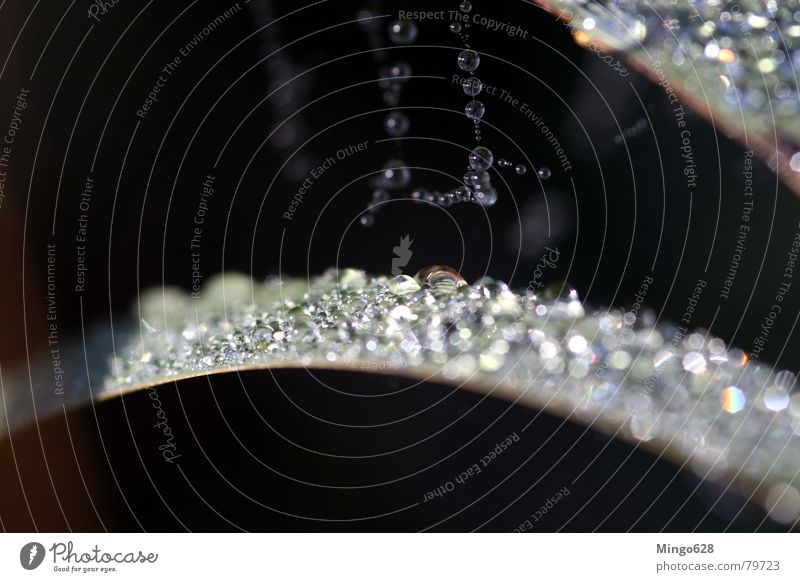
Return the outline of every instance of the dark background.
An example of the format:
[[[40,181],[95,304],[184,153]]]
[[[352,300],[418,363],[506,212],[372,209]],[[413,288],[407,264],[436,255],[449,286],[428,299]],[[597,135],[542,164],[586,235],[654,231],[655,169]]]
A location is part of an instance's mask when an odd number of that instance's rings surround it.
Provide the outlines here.
[[[688,113],[699,177],[698,187],[690,194],[685,186],[679,131],[663,91],[635,72],[624,78],[574,44],[564,26],[527,1],[474,2],[474,11],[528,30],[527,40],[472,26],[472,46],[483,55],[478,77],[514,95],[544,118],[565,149],[574,169],[565,172],[541,132],[514,107],[486,94],[483,141],[496,155],[529,165],[525,176],[506,171],[494,177],[501,196],[495,208],[460,205],[444,209],[396,199],[378,214],[371,229],[356,223],[370,199],[370,177],[398,153],[394,142],[381,142],[386,111],[368,31],[355,21],[366,2],[327,1],[302,10],[299,2],[254,0],[202,41],[177,68],[144,121],[135,116],[161,70],[193,36],[232,4],[199,0],[193,3],[119,2],[96,22],[87,17],[88,2],[5,3],[0,20],[0,55],[8,56],[0,78],[0,120],[9,117],[19,88],[30,88],[30,102],[14,152],[0,224],[5,279],[0,310],[7,323],[0,354],[11,365],[43,344],[47,243],[57,244],[59,323],[65,335],[79,334],[83,324],[108,325],[110,313],[127,313],[141,288],[165,283],[191,290],[193,265],[189,245],[203,181],[210,172],[217,176],[202,236],[200,263],[205,278],[223,269],[243,271],[259,278],[276,273],[303,277],[337,264],[387,274],[398,240],[407,234],[414,240],[408,274],[431,263],[457,266],[469,281],[486,274],[525,288],[547,244],[561,252],[558,268],[545,272],[547,280],[568,280],[589,305],[630,305],[645,275],[655,277],[645,302],[665,320],[680,320],[698,278],[709,282],[691,323],[749,351],[778,286],[800,213],[797,200],[762,163],[755,161],[755,207],[746,248],[729,300],[718,297],[733,254],[744,197],[744,147],[716,132],[707,119]],[[416,77],[405,84],[400,105],[411,118],[411,131],[402,146],[404,161],[414,169],[412,186],[443,190],[457,186],[473,143],[471,123],[462,115],[467,96],[451,81],[461,44],[442,21],[422,22],[414,45],[382,47],[385,62],[406,61]],[[766,362],[797,371],[797,339],[792,332],[799,299],[793,289],[762,356]],[[282,217],[309,169],[345,146],[369,140],[368,150],[342,161],[315,182],[290,222]],[[88,174],[95,184],[88,216],[87,285],[82,293],[74,292],[79,198]],[[398,10],[456,10],[459,2],[374,2],[380,35]],[[691,529],[701,515],[691,514],[675,523]],[[534,167],[550,167],[551,179],[538,180]],[[565,470],[556,480],[564,484],[575,475]],[[226,527],[213,519],[197,528]],[[557,440],[568,445],[576,441],[572,433]],[[303,528],[275,521],[274,528]],[[255,31],[286,14],[277,24]],[[631,479],[641,474],[635,462]]]

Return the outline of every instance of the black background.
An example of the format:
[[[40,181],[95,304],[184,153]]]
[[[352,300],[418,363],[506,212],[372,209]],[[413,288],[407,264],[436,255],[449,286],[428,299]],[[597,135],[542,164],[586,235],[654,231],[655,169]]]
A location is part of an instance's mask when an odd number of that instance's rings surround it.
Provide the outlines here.
[[[355,22],[364,2],[328,1],[300,11],[257,33],[268,21],[302,7],[287,0],[245,7],[208,36],[183,61],[144,120],[135,116],[162,68],[204,26],[232,5],[202,0],[192,3],[118,3],[97,23],[87,17],[86,7],[58,1],[30,7],[27,2],[8,2],[0,19],[0,53],[9,57],[2,76],[0,111],[10,112],[19,87],[32,91],[9,177],[9,197],[0,216],[4,239],[8,359],[25,354],[11,340],[24,312],[31,352],[44,335],[45,244],[58,247],[59,319],[64,332],[79,335],[82,324],[108,325],[110,313],[127,313],[141,288],[165,283],[192,290],[192,263],[189,244],[203,180],[211,172],[217,177],[202,237],[201,268],[205,278],[221,270],[238,270],[260,278],[274,273],[304,277],[335,265],[388,273],[395,244],[408,233],[414,241],[408,273],[430,264],[455,265],[469,281],[486,274],[525,288],[546,245],[559,247],[561,261],[545,277],[572,283],[589,306],[630,305],[645,275],[655,278],[645,302],[665,320],[680,320],[698,278],[709,283],[691,323],[749,351],[772,301],[797,224],[799,200],[756,160],[756,206],[747,247],[729,300],[718,297],[733,253],[744,197],[744,149],[694,113],[687,115],[699,171],[699,185],[691,194],[685,186],[678,128],[664,92],[633,70],[625,78],[573,43],[565,27],[528,1],[475,2],[474,11],[527,29],[527,40],[472,26],[472,46],[482,54],[479,78],[515,96],[545,118],[565,149],[574,169],[565,172],[543,134],[515,108],[487,94],[483,141],[496,155],[529,165],[524,177],[507,170],[494,178],[501,195],[495,208],[460,205],[445,209],[399,200],[392,201],[367,229],[356,222],[370,199],[369,178],[397,154],[395,142],[380,142],[387,108],[380,97],[377,65],[364,28]],[[407,61],[416,77],[405,84],[400,105],[411,118],[411,130],[402,147],[406,164],[415,168],[413,185],[445,191],[458,185],[474,138],[462,108],[468,99],[452,80],[461,44],[443,21],[421,22],[416,44],[384,47],[385,62]],[[798,298],[794,290],[763,354],[765,361],[796,370],[797,340],[792,332]],[[89,213],[86,291],[74,293],[78,202],[87,174],[96,182]],[[307,170],[341,148],[369,140],[367,151],[340,161],[309,189],[291,222],[283,217]],[[382,32],[397,10],[456,10],[454,1],[380,2],[373,7]],[[261,521],[242,523],[241,528],[303,529],[309,522]],[[287,120],[298,138],[283,148],[271,130]],[[621,474],[635,481],[650,461],[638,453]],[[705,511],[687,509],[671,525],[692,529]],[[204,511],[192,529],[226,528],[225,524]],[[661,498],[658,517],[644,519],[644,528],[662,528],[669,503]],[[468,530],[482,523],[475,512],[446,527]],[[415,529],[432,522],[422,519],[373,527]],[[581,428],[555,438],[555,447],[573,445]],[[276,88],[276,67],[287,67],[290,84]],[[297,506],[313,506],[307,491],[292,490]],[[554,483],[564,484],[577,472],[559,467]],[[540,181],[533,169],[544,165],[553,171],[550,180]],[[595,516],[574,526],[591,530],[603,519]],[[168,520],[147,522],[146,529],[176,527]],[[648,503],[669,478],[641,494]],[[491,527],[512,530],[519,514]],[[597,515],[605,516],[616,502],[600,502]],[[627,529],[631,522],[610,520],[608,528]],[[695,487],[683,474],[677,481],[689,492]],[[361,375],[352,384],[379,382]]]

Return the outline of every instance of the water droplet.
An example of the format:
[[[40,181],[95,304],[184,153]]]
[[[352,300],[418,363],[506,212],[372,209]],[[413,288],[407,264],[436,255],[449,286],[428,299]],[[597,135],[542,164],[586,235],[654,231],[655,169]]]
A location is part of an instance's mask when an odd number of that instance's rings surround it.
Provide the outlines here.
[[[435,204],[443,207],[450,206],[452,202],[449,197],[450,193],[438,193],[435,198]]]
[[[512,163],[504,158],[502,158],[498,160],[497,165],[499,167],[508,167],[512,165]]]
[[[545,180],[550,178],[552,174],[551,170],[549,168],[545,167],[541,167],[537,172],[538,175],[540,179]]]
[[[557,299],[564,299],[577,300],[578,296],[577,292],[574,287],[567,281],[560,280],[547,284],[540,295],[542,299],[549,301],[553,301]]]
[[[480,63],[480,57],[476,51],[467,49],[460,52],[457,59],[459,68],[466,72],[472,72],[476,70]]]
[[[472,9],[472,5],[470,1],[468,0],[463,0],[461,3],[459,9],[460,7],[461,12],[465,13],[469,13]]]
[[[409,168],[405,166],[405,162],[398,160],[391,160],[384,165],[383,170],[380,176],[381,182],[385,188],[394,190],[406,187],[411,182],[411,172]]]
[[[375,219],[373,215],[369,213],[363,213],[359,218],[359,222],[362,226],[367,227],[371,227],[374,223]]]
[[[441,265],[432,265],[417,272],[414,278],[421,284],[425,284],[430,285],[435,291],[455,291],[456,287],[461,287],[467,285],[466,280],[453,268]]]
[[[498,194],[496,190],[492,187],[487,187],[482,189],[474,191],[475,200],[478,204],[484,207],[491,207],[495,205],[498,199]]]
[[[463,183],[467,186],[479,186],[481,183],[481,176],[477,171],[471,170],[465,173],[463,177]]]
[[[720,395],[720,401],[724,411],[733,414],[737,413],[744,409],[746,401],[745,393],[739,388],[735,386],[730,386],[724,389],[723,389]]]
[[[581,354],[586,350],[588,346],[588,342],[583,336],[578,334],[573,336],[568,342],[567,346],[570,352],[577,354]]]
[[[792,390],[797,378],[795,374],[790,371],[781,371],[776,375],[774,385],[788,392]]]
[[[485,112],[485,108],[482,102],[476,100],[472,100],[466,104],[465,109],[466,116],[474,120],[479,120],[483,117]]]
[[[472,151],[469,155],[469,165],[474,170],[486,170],[492,166],[494,160],[492,152],[487,147],[479,146],[472,150]]]
[[[410,122],[408,118],[404,113],[397,111],[393,111],[387,115],[384,121],[384,126],[386,133],[392,137],[400,137],[404,135],[408,132],[410,126]]]
[[[381,204],[387,202],[391,199],[391,196],[387,190],[383,189],[375,189],[372,193],[372,202],[375,204]]]
[[[786,483],[782,483],[771,488],[767,495],[766,504],[770,517],[779,523],[788,524],[796,523],[800,515],[800,492],[794,487]]]
[[[418,31],[415,22],[407,20],[396,20],[389,24],[389,37],[392,42],[396,44],[408,44],[413,43],[416,39]]]
[[[800,152],[798,152],[793,155],[790,160],[790,167],[793,171],[800,172]]]
[[[647,441],[652,439],[655,435],[657,423],[652,414],[648,412],[641,413],[632,415],[629,425],[632,435],[636,438],[642,441]]]
[[[472,76],[467,78],[462,81],[462,88],[465,94],[474,97],[478,95],[482,91],[483,87],[482,82],[476,77]]]
[[[517,164],[514,169],[516,173],[516,174],[521,175],[525,174],[527,171],[527,167],[523,164]]]
[[[387,72],[390,77],[399,83],[405,83],[412,74],[412,68],[406,63],[401,61],[394,64],[389,67]]]
[[[707,363],[705,357],[698,352],[689,352],[683,357],[682,361],[683,367],[685,370],[694,374],[700,374],[706,371]]]
[[[420,284],[413,278],[407,275],[398,275],[389,281],[389,290],[398,295],[404,295],[414,293],[420,289]]]
[[[461,32],[462,28],[462,25],[458,22],[454,22],[450,24],[449,28],[451,32],[456,34]]]
[[[790,397],[788,393],[778,386],[772,386],[765,389],[762,396],[764,404],[768,409],[777,412],[783,410],[789,405]]]
[[[463,202],[470,202],[474,200],[474,196],[473,192],[468,186],[463,186],[456,189],[454,193],[458,201]]]
[[[490,352],[486,352],[479,355],[479,364],[482,370],[489,372],[493,372],[499,370],[502,366],[505,359],[504,355]]]

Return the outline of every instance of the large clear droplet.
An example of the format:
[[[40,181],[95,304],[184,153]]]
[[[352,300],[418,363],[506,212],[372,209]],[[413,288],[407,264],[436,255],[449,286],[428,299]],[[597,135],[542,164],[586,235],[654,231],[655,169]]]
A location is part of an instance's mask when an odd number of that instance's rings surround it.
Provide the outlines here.
[[[416,40],[418,31],[415,22],[407,20],[396,20],[390,23],[388,33],[391,41],[396,44],[408,44],[412,43]]]
[[[472,9],[472,5],[470,1],[468,0],[463,0],[460,4],[459,9],[460,7],[461,12],[465,13],[469,13]]]
[[[461,70],[468,72],[472,72],[476,70],[480,63],[480,57],[476,51],[468,49],[461,52],[458,56],[458,65]]]
[[[479,146],[472,150],[469,155],[469,166],[474,170],[487,170],[491,167],[494,160],[492,152],[487,147]]]
[[[450,31],[455,34],[460,33],[462,29],[462,25],[458,22],[454,22],[449,25],[449,27]]]
[[[479,78],[472,76],[467,78],[462,81],[462,88],[465,94],[474,97],[478,95],[483,90],[483,85]]]
[[[485,108],[482,102],[476,100],[472,100],[466,104],[465,109],[466,116],[474,120],[479,120],[483,117],[485,112]]]
[[[408,118],[404,113],[397,111],[393,111],[387,115],[384,121],[384,128],[387,134],[392,137],[400,137],[406,135],[410,126],[410,122]]]
[[[421,270],[413,277],[421,284],[426,284],[431,286],[435,291],[444,292],[453,292],[459,287],[467,285],[466,280],[453,268],[441,265],[432,265]]]
[[[537,172],[538,176],[543,180],[550,178],[552,173],[550,169],[546,167],[541,167]]]
[[[523,164],[517,164],[514,169],[516,174],[521,175],[525,174],[527,171],[527,167]]]

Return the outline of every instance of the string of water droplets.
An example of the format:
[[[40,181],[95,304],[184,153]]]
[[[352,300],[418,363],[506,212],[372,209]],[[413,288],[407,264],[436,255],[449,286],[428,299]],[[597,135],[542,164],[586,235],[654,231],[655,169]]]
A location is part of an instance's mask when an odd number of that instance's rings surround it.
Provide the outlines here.
[[[276,19],[274,8],[271,1],[253,1],[246,4],[259,33],[258,57],[262,63],[268,83],[267,90],[270,96],[267,102],[272,114],[271,138],[269,144],[280,156],[285,155],[308,137],[309,132],[301,116],[292,115],[308,101],[312,78],[308,71],[301,75],[299,65],[291,60],[289,51],[281,50],[284,45],[280,27],[272,26]],[[291,158],[285,169],[287,180],[292,181],[307,175],[310,165],[307,157],[300,153]]]
[[[493,207],[498,201],[498,191],[492,184],[490,170],[512,167],[517,175],[527,174],[527,166],[500,159],[495,166],[494,155],[490,149],[480,144],[482,136],[480,125],[486,111],[485,105],[477,98],[484,88],[483,82],[474,74],[482,62],[479,53],[472,49],[470,41],[470,15],[473,7],[469,0],[462,0],[449,27],[450,31],[459,35],[464,47],[456,57],[459,70],[470,75],[463,79],[461,85],[464,92],[470,99],[463,110],[474,125],[475,146],[468,155],[467,171],[463,176],[462,185],[444,193],[419,187],[407,194],[401,193],[412,181],[411,170],[402,159],[402,139],[397,139],[398,157],[387,162],[372,183],[373,189],[370,203],[358,219],[361,226],[373,226],[375,215],[385,203],[395,198],[404,198],[445,207],[462,202],[475,203],[483,207]],[[375,59],[379,66],[379,84],[383,90],[382,97],[385,104],[393,108],[398,108],[403,84],[409,79],[412,73],[411,67],[405,62],[398,62],[389,66],[384,65],[385,53],[379,49],[382,45],[377,20],[373,18],[377,2],[373,0],[369,8],[359,14],[365,25]],[[394,45],[406,45],[415,42],[419,30],[413,20],[395,19],[388,25],[388,38]],[[411,126],[408,116],[398,109],[392,109],[384,119],[384,130],[390,138],[401,138],[407,134]],[[538,177],[544,180],[551,176],[549,168],[543,167],[538,170]]]
[[[406,135],[410,128],[410,121],[407,115],[397,108],[400,102],[403,87],[413,73],[411,67],[404,61],[397,61],[387,65],[386,60],[385,42],[381,33],[380,19],[374,17],[378,10],[377,0],[372,0],[367,8],[359,12],[359,19],[367,33],[373,58],[378,68],[378,85],[382,92],[382,99],[385,105],[394,109],[387,114],[383,122],[384,131],[390,138],[400,138]],[[359,223],[366,227],[373,226],[375,219],[374,215],[392,198],[391,192],[407,187],[411,181],[411,171],[403,161],[402,140],[396,139],[397,157],[388,161],[383,167],[381,172],[372,182],[371,202],[359,218]],[[388,38],[394,45],[405,45],[413,43],[417,39],[418,29],[414,20],[397,20],[391,21],[388,27]]]

